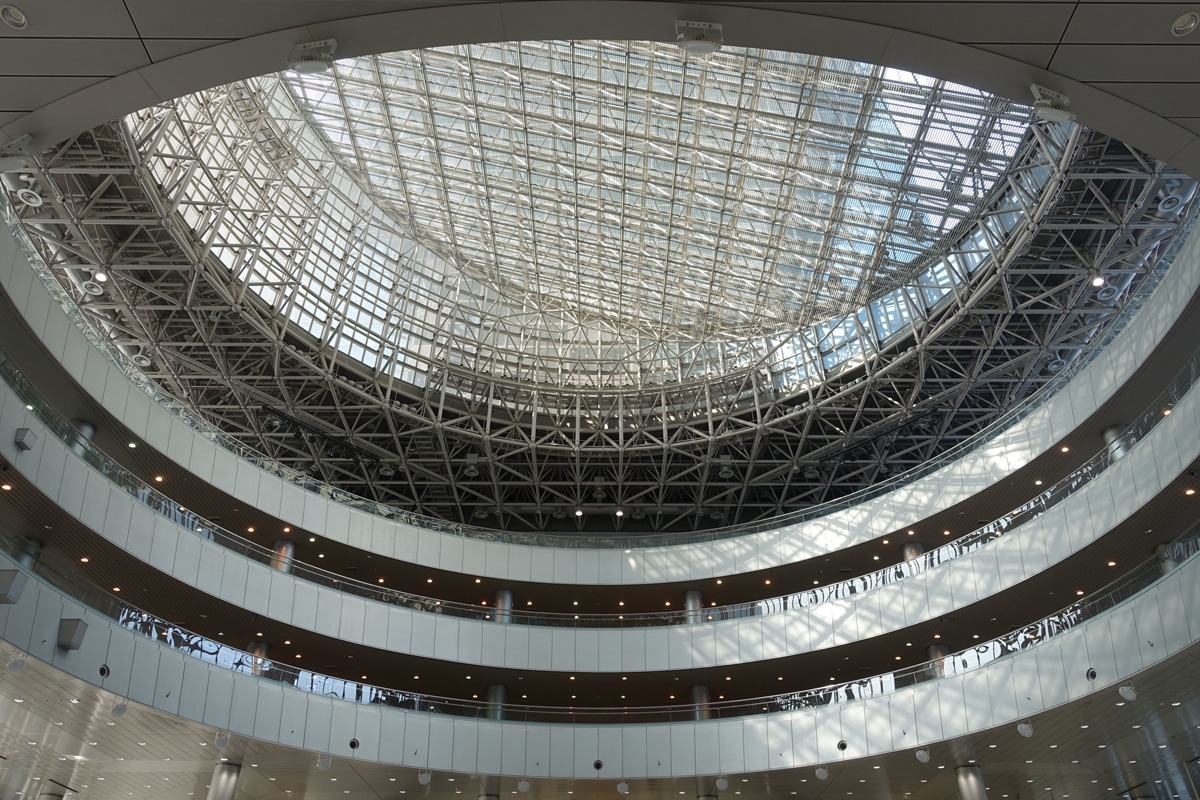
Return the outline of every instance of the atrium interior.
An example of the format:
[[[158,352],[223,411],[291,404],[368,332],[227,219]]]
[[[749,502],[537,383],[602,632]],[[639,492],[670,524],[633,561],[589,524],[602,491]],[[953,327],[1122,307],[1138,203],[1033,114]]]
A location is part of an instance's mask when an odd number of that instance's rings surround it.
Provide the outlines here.
[[[1200,798],[1199,571],[1200,278],[1197,6],[1173,2],[820,2],[771,6],[578,1],[221,0],[191,9],[147,0],[26,0],[0,12],[0,364],[0,799],[206,800],[613,795],[710,800],[775,796],[995,800]]]

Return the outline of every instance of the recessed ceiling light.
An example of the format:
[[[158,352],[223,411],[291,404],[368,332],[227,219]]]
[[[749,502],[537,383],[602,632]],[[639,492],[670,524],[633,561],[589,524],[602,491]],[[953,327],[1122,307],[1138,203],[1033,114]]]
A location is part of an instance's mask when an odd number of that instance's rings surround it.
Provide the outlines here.
[[[284,533],[289,533],[292,531],[291,530],[290,526],[286,526],[282,529]]]
[[[576,509],[575,514],[576,517],[580,517],[583,515],[583,511],[580,509]]]
[[[1193,488],[1189,488],[1185,490],[1185,495],[1190,496],[1194,495],[1197,491]]]
[[[154,481],[160,483],[164,480],[163,476],[159,475],[155,477]]]
[[[137,447],[137,444],[134,442],[129,442],[127,446],[132,449]]]
[[[1179,38],[1186,37],[1200,27],[1200,14],[1195,11],[1189,11],[1179,16],[1171,25],[1171,32],[1173,36]]]
[[[1114,561],[1110,561],[1106,564],[1110,567],[1112,567],[1116,566],[1116,562]]]
[[[1069,447],[1064,445],[1060,449],[1061,453],[1065,453],[1069,452],[1070,448]]]
[[[316,538],[314,537],[310,537],[309,540],[311,542],[315,542],[316,540]]]
[[[8,4],[0,5],[0,19],[9,27],[15,30],[25,30],[28,26],[28,17],[22,10],[14,5]]]
[[[13,488],[11,484],[7,483],[3,483],[5,484],[0,484],[0,489],[3,489],[5,491],[9,491]]]
[[[89,563],[89,558],[87,557],[81,557],[80,559],[81,563]]]

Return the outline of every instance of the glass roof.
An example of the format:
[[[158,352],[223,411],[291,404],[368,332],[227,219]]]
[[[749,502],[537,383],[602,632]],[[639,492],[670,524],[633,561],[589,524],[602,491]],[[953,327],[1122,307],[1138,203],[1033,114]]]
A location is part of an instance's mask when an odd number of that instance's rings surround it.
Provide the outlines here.
[[[658,335],[747,336],[797,328],[850,310],[909,280],[913,263],[973,211],[1012,158],[1029,121],[1026,111],[982,92],[883,67],[783,52],[727,49],[707,58],[686,58],[675,46],[644,42],[526,42],[403,52],[338,62],[329,74],[286,76],[301,105],[370,194],[426,244],[501,292],[518,293],[533,308]]]
[[[222,241],[212,251],[284,318],[381,373],[421,387],[435,365],[532,387],[610,391],[703,381],[764,366],[775,388],[796,388],[921,318],[987,255],[983,240],[968,257],[953,254],[1020,147],[1029,125],[1029,109],[974,89],[893,69],[803,54],[731,48],[698,59],[660,42],[557,42],[487,44],[411,51],[339,61],[326,74],[287,73],[195,95],[175,103],[179,126],[160,136],[162,150],[194,154],[210,165],[204,175],[188,176],[193,197],[179,209],[196,228],[218,227]],[[151,164],[169,186],[178,163],[163,157]],[[214,201],[245,212],[213,216]]]

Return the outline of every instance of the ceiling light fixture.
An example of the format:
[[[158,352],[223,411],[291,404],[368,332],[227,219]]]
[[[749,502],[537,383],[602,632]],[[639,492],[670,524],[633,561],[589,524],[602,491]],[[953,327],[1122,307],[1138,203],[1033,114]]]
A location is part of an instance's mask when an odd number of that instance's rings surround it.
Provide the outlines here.
[[[1131,702],[1137,699],[1137,693],[1132,683],[1128,682],[1121,685],[1118,690],[1119,695],[1125,700]]]
[[[333,57],[337,44],[335,39],[327,39],[308,43],[298,44],[293,47],[287,56],[287,69],[301,74],[314,74],[328,71],[333,63]]]
[[[1189,11],[1179,16],[1171,25],[1171,34],[1177,38],[1183,38],[1194,32],[1200,24],[1200,13],[1193,11]]]
[[[921,763],[929,763],[931,757],[930,752],[927,748],[921,748],[915,751],[915,758]]]
[[[723,46],[723,33],[722,24],[702,22],[675,20],[676,42],[685,53],[695,56],[703,56],[710,55],[718,51]]]
[[[1032,737],[1034,732],[1034,728],[1029,720],[1025,720],[1018,724],[1017,730],[1020,735],[1026,738]]]
[[[28,17],[21,9],[14,5],[8,4],[0,5],[0,19],[9,27],[15,30],[22,31],[27,29],[28,25]]]
[[[1035,116],[1042,121],[1052,123],[1060,123],[1073,121],[1077,116],[1071,107],[1069,98],[1065,95],[1037,84],[1031,84],[1030,90],[1034,98],[1033,108]]]

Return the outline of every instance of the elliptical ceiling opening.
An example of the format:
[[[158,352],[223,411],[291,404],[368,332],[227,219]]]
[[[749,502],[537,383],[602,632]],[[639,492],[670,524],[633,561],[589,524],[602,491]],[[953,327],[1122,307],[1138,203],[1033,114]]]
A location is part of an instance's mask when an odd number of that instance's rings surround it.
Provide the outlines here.
[[[420,50],[339,61],[324,75],[282,74],[184,99],[176,105],[188,132],[229,125],[253,128],[257,149],[236,148],[239,137],[198,136],[178,147],[224,169],[197,176],[181,212],[198,229],[211,222],[213,200],[252,213],[226,214],[219,224],[247,227],[224,240],[248,242],[216,253],[253,291],[292,323],[380,374],[422,387],[435,369],[449,369],[538,390],[625,391],[716,380],[757,369],[776,390],[791,391],[814,382],[920,318],[969,274],[983,256],[953,264],[938,257],[960,239],[1020,147],[1029,125],[1029,109],[970,88],[883,67],[792,53],[728,48],[707,58],[687,57],[673,46],[646,42],[522,42]],[[151,164],[168,185],[175,161],[158,158]]]

